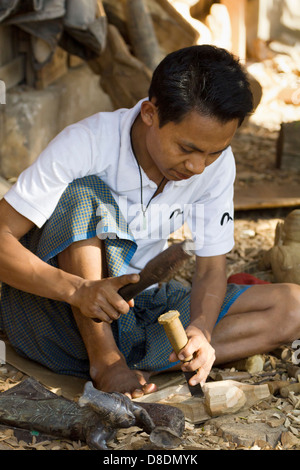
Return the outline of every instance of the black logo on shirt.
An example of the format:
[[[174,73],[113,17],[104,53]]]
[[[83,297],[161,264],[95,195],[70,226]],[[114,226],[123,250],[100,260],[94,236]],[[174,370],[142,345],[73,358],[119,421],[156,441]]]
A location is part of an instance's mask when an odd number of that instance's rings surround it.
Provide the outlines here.
[[[226,220],[227,224],[230,220],[233,221],[233,219],[228,212],[225,212],[222,216],[220,223],[222,227],[224,223]]]
[[[179,209],[175,209],[171,214],[169,218],[171,219],[174,215],[178,215],[183,214],[183,211]]]

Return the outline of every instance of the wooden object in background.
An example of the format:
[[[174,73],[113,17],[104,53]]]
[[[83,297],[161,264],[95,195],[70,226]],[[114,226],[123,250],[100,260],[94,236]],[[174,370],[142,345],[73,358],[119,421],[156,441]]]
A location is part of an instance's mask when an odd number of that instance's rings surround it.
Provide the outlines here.
[[[14,27],[0,24],[0,78],[5,84],[6,91],[22,82],[25,78],[25,61],[24,54],[20,53],[19,48],[19,39],[18,30]]]
[[[151,71],[146,67],[144,63],[140,61],[129,52],[128,47],[118,30],[115,26],[109,24],[107,31],[107,44],[103,53],[97,58],[89,61],[88,63],[92,70],[101,76],[101,85],[106,93],[109,95],[116,109],[123,107],[130,108],[147,95],[152,75]]]
[[[250,210],[283,207],[294,207],[300,205],[300,194],[299,185],[287,183],[282,184],[271,182],[260,182],[256,184],[249,184],[248,186],[241,188],[238,186],[235,187],[234,198],[234,202],[235,210]]]
[[[300,392],[300,383],[292,383],[294,384],[289,384],[280,388],[280,394],[283,398],[287,398],[288,397],[290,392],[292,392],[296,394],[299,394]]]
[[[67,73],[68,69],[68,53],[60,47],[57,47],[54,53],[50,62],[45,65],[39,70],[35,71],[35,85],[37,89],[43,89],[48,87],[48,86]]]
[[[162,47],[166,53],[174,51],[178,49],[196,44],[199,34],[193,27],[171,4],[168,0],[147,0],[148,5],[154,24],[157,37]],[[163,12],[163,15],[159,12]]]
[[[155,32],[151,16],[147,8],[146,0],[126,0],[125,8],[129,37],[135,56],[144,63],[150,70],[154,70],[163,57]]]
[[[265,269],[272,269],[276,282],[291,283],[300,284],[300,209],[297,209],[289,213],[284,221],[277,224],[275,232],[275,240],[274,245],[271,249],[264,253],[263,259],[261,261],[261,266]]]
[[[24,55],[20,55],[8,63],[0,67],[0,79],[5,83],[6,91],[22,82],[25,78],[25,59]]]
[[[201,21],[204,21],[209,13],[211,7],[214,2],[214,0],[199,0],[199,1],[190,7],[190,12],[193,17]]]
[[[235,55],[239,57],[244,63],[246,59],[246,0],[221,0],[221,4],[225,5],[227,9],[230,18],[231,26],[231,52]]]
[[[235,361],[231,361],[231,362],[224,365],[224,367],[229,368],[234,368],[239,371],[245,371],[249,373],[250,374],[254,374],[262,371],[264,366],[265,360],[264,356],[257,354],[259,355],[254,355],[247,358]]]
[[[246,371],[225,371],[219,370],[219,371],[216,375],[215,380],[219,381],[226,380],[231,380],[240,381],[251,378],[251,374]]]
[[[300,121],[291,122],[283,123],[281,125],[279,136],[277,142],[277,147],[276,164],[277,168],[283,168],[291,169],[300,170],[300,154],[299,150],[300,146]],[[300,90],[299,93],[300,96]]]
[[[294,378],[299,382],[300,382],[300,367],[297,365],[291,364],[287,364],[287,370],[288,376]]]
[[[199,34],[177,11],[168,0],[144,0],[152,20],[155,33],[159,44],[164,54],[168,53],[181,48],[195,44],[198,38]],[[103,0],[103,4],[108,20],[109,24],[115,26],[118,30],[124,41],[130,46],[130,42],[125,11],[126,0]]]
[[[281,388],[287,387],[288,386],[292,384],[288,381],[272,381],[267,383],[271,394],[273,395],[277,395],[279,391],[280,393]]]

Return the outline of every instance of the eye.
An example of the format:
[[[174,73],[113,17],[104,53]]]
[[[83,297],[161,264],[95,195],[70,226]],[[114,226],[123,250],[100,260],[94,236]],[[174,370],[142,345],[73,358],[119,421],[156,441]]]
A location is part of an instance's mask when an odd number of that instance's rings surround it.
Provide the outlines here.
[[[189,149],[186,148],[179,144],[179,147],[182,152],[186,154],[194,153],[193,152],[193,150]]]

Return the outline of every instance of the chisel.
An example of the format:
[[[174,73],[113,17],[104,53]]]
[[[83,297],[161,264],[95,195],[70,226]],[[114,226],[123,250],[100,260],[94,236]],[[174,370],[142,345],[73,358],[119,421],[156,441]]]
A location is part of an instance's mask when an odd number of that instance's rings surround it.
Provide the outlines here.
[[[164,329],[172,347],[176,354],[187,345],[188,339],[180,319],[179,318],[180,315],[178,311],[174,310],[171,310],[161,315],[158,319],[158,322],[163,325]],[[193,386],[189,384],[189,380],[194,374],[195,376],[195,371],[188,371],[184,373],[191,395],[196,397],[203,397],[204,395],[202,388],[199,384]],[[185,359],[184,362],[190,362],[193,358],[192,356]]]

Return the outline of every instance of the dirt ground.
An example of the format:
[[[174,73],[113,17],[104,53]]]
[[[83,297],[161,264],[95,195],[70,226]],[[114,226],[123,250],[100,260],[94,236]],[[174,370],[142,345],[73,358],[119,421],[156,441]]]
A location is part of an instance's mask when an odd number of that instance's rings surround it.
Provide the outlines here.
[[[275,168],[276,154],[276,144],[281,121],[300,120],[300,106],[288,104],[278,97],[281,90],[293,85],[299,76],[299,70],[289,55],[279,55],[272,59],[252,64],[248,69],[260,82],[264,90],[263,98],[255,114],[240,130],[234,140],[233,147],[237,164],[237,172],[236,187],[241,188],[259,182],[264,185],[270,182],[289,182],[300,185],[300,172],[293,170],[279,170]],[[286,398],[273,395],[268,399],[243,412],[216,418],[197,426],[186,422],[182,443],[175,450],[223,450],[252,449],[275,450],[300,449],[300,397],[293,393]],[[235,213],[235,246],[228,256],[228,275],[240,272],[246,272],[273,283],[272,271],[263,271],[258,265],[263,252],[273,246],[275,226],[294,208],[293,207],[245,211]],[[19,435],[15,430],[2,427],[0,431],[0,450],[90,450],[85,443],[65,440],[49,439],[44,440],[35,432],[25,438]],[[247,379],[247,383],[261,383],[268,380],[281,379],[288,379],[286,364],[287,351],[292,352],[288,344],[288,349],[280,355],[273,353],[264,357],[264,369]],[[109,450],[138,450],[151,448],[148,435],[139,428],[120,429],[115,439],[109,443]],[[4,364],[0,369],[0,391],[6,390],[24,379],[25,375],[8,364]],[[184,283],[190,283],[194,267],[192,259],[176,277]],[[219,369],[214,368],[211,374],[212,381]]]

